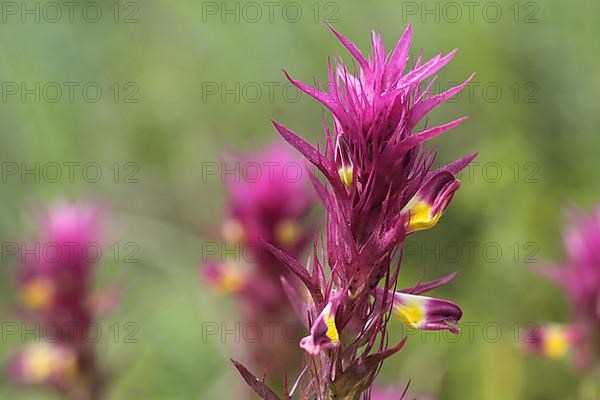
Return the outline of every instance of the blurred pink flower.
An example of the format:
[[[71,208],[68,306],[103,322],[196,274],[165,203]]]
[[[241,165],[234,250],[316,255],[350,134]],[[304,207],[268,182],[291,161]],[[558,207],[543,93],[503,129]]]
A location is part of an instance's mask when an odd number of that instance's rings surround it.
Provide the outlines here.
[[[20,259],[22,263],[18,272],[17,284],[21,301],[20,313],[26,324],[34,324],[40,331],[39,343],[27,345],[12,358],[9,371],[16,383],[40,385],[57,389],[66,396],[72,396],[73,390],[88,399],[98,399],[102,391],[104,377],[97,364],[96,351],[92,342],[86,339],[87,330],[95,320],[96,313],[107,310],[113,302],[114,294],[101,295],[92,293],[94,267],[99,258],[97,251],[101,243],[102,226],[106,216],[100,208],[90,204],[61,202],[41,213],[38,220],[39,235],[37,241],[29,243]],[[46,338],[41,335],[52,331],[53,338]],[[80,394],[82,389],[87,394]]]
[[[571,322],[563,325],[557,324],[544,324],[533,329],[528,336],[524,344],[525,348],[533,352],[553,358],[563,357],[572,354],[577,365],[583,369],[595,365],[600,366],[600,204],[589,216],[577,211],[573,211],[570,216],[571,221],[564,235],[564,240],[568,258],[566,265],[545,266],[538,269],[540,273],[562,287],[571,307]]]
[[[293,258],[299,257],[315,235],[317,227],[310,215],[317,201],[309,181],[306,176],[302,159],[282,143],[277,142],[265,149],[257,152],[229,157],[229,169],[247,170],[249,175],[228,174],[224,183],[227,191],[227,199],[221,231],[223,253],[230,253],[233,249],[235,254],[223,254],[203,260],[200,266],[201,281],[207,286],[237,298],[243,324],[255,324],[266,326],[276,321],[279,327],[297,322],[281,279],[294,288],[299,286],[296,278],[268,249],[265,243],[275,243],[285,249],[286,254]],[[286,333],[275,328],[273,332],[263,335],[262,340],[247,344],[246,348],[254,367],[284,372],[296,372],[301,353],[294,341],[289,340]]]
[[[282,275],[292,279],[292,275],[266,247],[264,242],[275,243],[284,248],[288,254],[298,257],[315,234],[316,227],[308,218],[310,211],[315,207],[316,200],[303,169],[300,158],[281,143],[275,143],[262,151],[238,156],[229,161],[246,166],[251,165],[256,168],[255,176],[226,175],[225,184],[228,199],[221,231],[223,243],[227,248],[240,250],[230,261],[221,257],[207,260],[200,265],[200,273],[203,280],[208,286],[224,292],[238,294],[242,300],[242,306],[247,320],[260,319],[289,309],[289,303],[281,285]]]

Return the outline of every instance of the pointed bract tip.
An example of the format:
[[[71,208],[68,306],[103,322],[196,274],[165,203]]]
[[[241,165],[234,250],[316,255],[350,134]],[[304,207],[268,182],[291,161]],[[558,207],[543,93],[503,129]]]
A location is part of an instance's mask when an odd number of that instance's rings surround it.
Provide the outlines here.
[[[252,389],[258,396],[264,400],[280,400],[280,398],[265,384],[264,379],[260,380],[245,367],[240,363],[233,359],[229,359],[233,364],[241,375],[244,380]]]
[[[286,69],[282,69],[282,71],[287,80],[291,82],[289,83],[295,84],[296,82],[296,81],[290,74]]]

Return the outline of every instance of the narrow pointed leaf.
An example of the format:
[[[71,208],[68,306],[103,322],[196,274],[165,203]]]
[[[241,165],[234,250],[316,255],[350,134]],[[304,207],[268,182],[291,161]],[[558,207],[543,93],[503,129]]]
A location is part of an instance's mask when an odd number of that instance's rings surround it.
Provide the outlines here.
[[[254,391],[261,399],[266,400],[281,400],[265,383],[257,378],[247,369],[240,363],[235,360],[231,359],[231,361],[239,372],[245,381]]]

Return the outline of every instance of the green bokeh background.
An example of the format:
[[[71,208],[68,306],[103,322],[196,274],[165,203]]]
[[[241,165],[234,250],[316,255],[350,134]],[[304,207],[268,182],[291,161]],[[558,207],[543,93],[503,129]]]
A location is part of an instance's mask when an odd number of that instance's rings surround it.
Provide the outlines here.
[[[440,73],[440,83],[457,82],[476,71],[475,84],[457,100],[443,105],[430,116],[430,123],[441,123],[465,114],[471,118],[461,127],[435,141],[441,163],[476,150],[481,153],[471,175],[463,175],[463,186],[437,228],[411,238],[413,254],[408,256],[401,283],[413,283],[424,271],[429,278],[460,270],[459,278],[435,294],[459,302],[465,311],[464,321],[479,324],[454,343],[434,335],[412,337],[405,349],[384,367],[380,381],[401,384],[412,380],[412,394],[431,394],[440,399],[577,399],[584,382],[567,362],[543,360],[523,354],[515,345],[515,327],[534,321],[566,321],[569,311],[558,289],[532,274],[524,261],[528,254],[537,260],[562,260],[561,228],[566,207],[573,204],[589,210],[600,196],[598,169],[600,115],[596,100],[600,91],[598,1],[477,2],[471,19],[463,2],[340,1],[298,2],[281,12],[288,1],[277,3],[272,23],[266,6],[260,1],[262,16],[254,23],[255,13],[241,1],[239,23],[234,15],[206,15],[206,7],[235,9],[235,2],[143,1],[120,4],[117,24],[112,1],[97,1],[104,14],[96,24],[84,21],[81,12],[87,1],[78,3],[72,24],[66,14],[54,24],[42,15],[39,23],[3,12],[0,27],[0,78],[3,96],[0,105],[0,158],[4,165],[61,162],[98,163],[104,176],[96,183],[88,183],[76,172],[74,182],[4,176],[1,185],[0,239],[3,243],[24,240],[35,233],[28,211],[60,198],[100,200],[113,209],[113,237],[121,243],[134,242],[139,246],[135,264],[104,257],[100,267],[100,285],[116,284],[124,291],[121,307],[101,324],[105,332],[99,344],[104,362],[116,372],[110,399],[203,399],[236,398],[240,381],[227,361],[240,350],[213,337],[202,341],[201,322],[236,320],[234,302],[214,295],[197,283],[197,267],[206,233],[219,224],[224,193],[219,178],[202,179],[203,162],[218,162],[223,148],[246,150],[260,148],[276,138],[269,119],[281,121],[314,142],[320,139],[320,106],[304,96],[296,101],[294,91],[284,92],[283,67],[302,80],[325,79],[327,56],[346,53],[320,21],[328,16],[340,31],[368,50],[370,30],[380,31],[388,48],[394,45],[408,22],[414,24],[413,56],[421,49],[426,58],[459,47],[458,56]],[[6,95],[11,82],[21,84],[79,82],[72,103],[66,93],[54,104],[52,91],[36,102],[33,96]],[[0,287],[3,321],[7,321],[14,294],[12,283],[15,259],[3,254]],[[138,343],[115,343],[108,327],[115,323],[136,322]],[[41,392],[16,390],[5,377],[0,378],[0,399],[52,399]],[[209,95],[205,89],[212,83],[249,89],[237,102],[233,95]],[[127,162],[137,164],[136,183],[115,182],[113,164],[125,175]],[[102,88],[102,97],[95,103],[82,98],[81,86],[92,81]],[[0,359],[5,360],[19,343],[13,337],[0,344]],[[478,243],[473,258],[468,257],[466,243]],[[270,99],[265,83],[279,83]],[[285,21],[295,18],[294,5],[303,10],[298,22]],[[261,87],[260,99],[248,84]],[[437,245],[442,256],[426,252]],[[137,102],[124,102],[130,93]],[[495,342],[496,327],[503,330]],[[115,81],[120,90],[115,101]]]

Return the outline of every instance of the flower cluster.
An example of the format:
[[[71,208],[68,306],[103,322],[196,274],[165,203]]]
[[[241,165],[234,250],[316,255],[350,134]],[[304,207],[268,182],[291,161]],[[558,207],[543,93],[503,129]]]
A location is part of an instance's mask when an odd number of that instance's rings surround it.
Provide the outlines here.
[[[259,170],[253,177],[232,175],[225,181],[228,197],[228,202],[221,231],[222,240],[227,248],[223,253],[238,252],[234,260],[213,257],[200,265],[200,273],[204,283],[218,291],[237,295],[244,323],[255,323],[279,321],[297,321],[288,301],[280,278],[287,277],[286,283],[297,286],[297,282],[290,271],[266,248],[264,242],[277,243],[291,257],[298,257],[315,235],[316,226],[310,222],[309,214],[314,208],[316,200],[307,178],[296,173],[302,170],[301,159],[282,143],[275,143],[266,149],[252,154],[236,156],[234,162],[244,166],[253,164]],[[290,340],[273,340],[269,343],[254,343],[249,348],[254,364],[262,368],[283,368],[297,352]],[[283,339],[281,334],[277,334],[275,339]]]
[[[545,266],[539,270],[542,274],[562,287],[569,301],[571,307],[572,321],[568,324],[546,324],[540,327],[535,327],[528,336],[524,344],[526,348],[533,352],[552,358],[559,358],[572,354],[577,365],[582,368],[600,366],[600,205],[591,215],[585,216],[578,212],[573,213],[570,228],[565,232],[564,239],[568,257],[567,266]]]
[[[88,255],[89,244],[95,245],[100,241],[102,213],[99,208],[91,205],[60,203],[41,215],[39,240],[28,247],[29,251],[20,256],[23,263],[19,268],[17,283],[22,305],[18,311],[25,324],[31,324],[40,330],[40,335],[51,335],[52,337],[39,337],[35,343],[28,344],[11,359],[9,371],[13,379],[18,383],[55,389],[66,398],[92,400],[101,399],[105,378],[99,367],[96,350],[86,331],[105,307],[112,296],[107,294],[91,295],[95,260]]]
[[[327,92],[288,77],[293,84],[323,104],[333,114],[333,131],[324,120],[325,144],[322,152],[277,122],[273,124],[283,138],[300,152],[325,177],[325,182],[311,174],[313,184],[327,212],[327,231],[323,244],[316,243],[308,266],[303,265],[273,244],[266,245],[305,284],[301,290],[288,290],[291,302],[310,330],[310,334],[299,342],[308,355],[304,371],[294,386],[284,394],[287,399],[298,389],[302,398],[330,399],[349,399],[370,398],[372,384],[383,362],[402,348],[405,340],[390,347],[387,329],[390,316],[394,315],[414,329],[459,331],[455,325],[463,314],[459,306],[449,301],[421,295],[454,279],[454,274],[402,290],[396,290],[403,241],[408,234],[435,226],[461,184],[455,176],[475,157],[470,155],[438,169],[431,169],[436,155],[425,146],[427,141],[458,125],[463,119],[433,127],[420,123],[430,110],[462,89],[466,82],[441,94],[431,95],[430,90],[437,72],[453,58],[455,51],[445,56],[438,55],[425,63],[420,56],[413,63],[413,68],[405,72],[412,32],[409,26],[390,55],[386,54],[380,34],[372,33],[372,55],[366,59],[353,43],[329,27],[356,61],[353,71],[340,59],[329,63]],[[278,398],[275,393],[240,364],[234,363],[246,381],[264,399]]]

